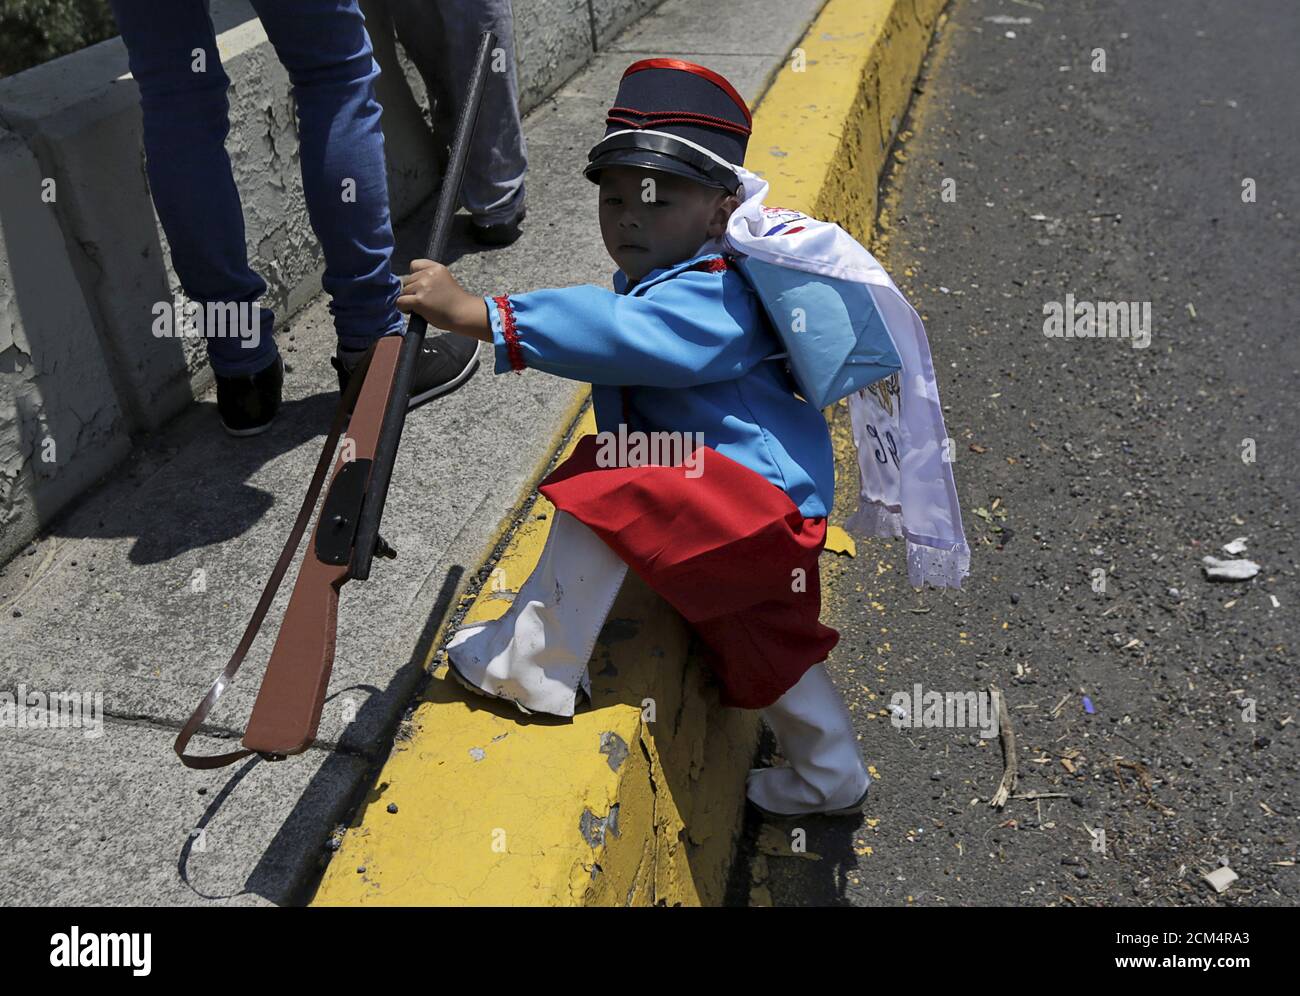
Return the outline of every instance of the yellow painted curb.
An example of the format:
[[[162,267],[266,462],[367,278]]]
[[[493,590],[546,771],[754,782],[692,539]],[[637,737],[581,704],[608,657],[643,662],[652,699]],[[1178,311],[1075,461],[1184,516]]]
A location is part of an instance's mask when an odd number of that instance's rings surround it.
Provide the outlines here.
[[[798,209],[824,220],[835,221],[865,244],[875,219],[877,183],[891,143],[909,103],[910,93],[945,0],[829,0],[764,95],[747,150],[746,166],[772,184],[768,204]]]
[[[447,679],[444,664],[399,733],[392,752],[316,890],[313,905],[716,905],[721,901],[744,809],[744,779],[758,739],[758,712],[721,708],[709,675],[690,654],[690,634],[679,616],[630,571],[590,663],[594,699],[570,720],[521,714],[512,705],[472,694]],[[772,184],[768,204],[796,207],[840,224],[864,241],[874,218],[877,179],[944,0],[829,0],[758,103],[746,164]],[[540,557],[554,509],[540,494],[533,500],[461,625],[499,617]],[[563,454],[596,425],[589,407]],[[446,643],[445,622],[432,646]]]
[[[638,905],[652,903],[713,906],[720,902],[743,804],[743,778],[756,744],[755,714],[722,708],[704,670],[688,660],[689,634],[677,613],[629,573],[591,660],[593,702],[569,720],[520,714],[512,705],[472,694],[447,679],[445,664],[401,731],[378,782],[329,867],[313,901],[314,905]],[[539,494],[463,621],[467,625],[499,616],[539,558],[555,508]],[[590,408],[573,439],[596,430]]]

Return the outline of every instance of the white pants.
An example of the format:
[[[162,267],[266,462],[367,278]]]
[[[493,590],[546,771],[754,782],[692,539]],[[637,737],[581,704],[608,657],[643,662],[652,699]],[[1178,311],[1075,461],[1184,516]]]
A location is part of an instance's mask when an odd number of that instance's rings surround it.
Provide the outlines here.
[[[448,645],[449,660],[463,678],[485,694],[511,700],[526,710],[572,717],[579,686],[591,697],[587,666],[596,640],[626,576],[627,566],[590,528],[568,513],[558,509],[539,561],[503,617],[459,629]],[[788,692],[761,713],[774,732],[789,766],[750,770],[746,795],[761,808],[777,815],[830,812],[854,805],[871,782],[858,750],[853,722],[823,663],[817,663]]]
[[[747,783],[747,797],[762,809],[780,815],[827,813],[852,808],[866,792],[871,780],[858,750],[854,725],[842,698],[825,669],[824,661],[811,667],[794,687],[761,713],[775,734],[789,766],[750,770]]]
[[[527,710],[569,717],[574,714],[576,690],[581,686],[590,698],[590,682],[587,667],[593,648],[626,575],[627,565],[590,528],[564,510],[557,511],[538,564],[502,618],[459,629],[448,645],[449,659],[464,678],[489,695],[512,700]]]

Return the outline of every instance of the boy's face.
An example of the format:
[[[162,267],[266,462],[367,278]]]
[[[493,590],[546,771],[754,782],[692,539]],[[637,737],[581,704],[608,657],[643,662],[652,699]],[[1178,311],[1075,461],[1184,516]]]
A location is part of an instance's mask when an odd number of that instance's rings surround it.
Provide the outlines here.
[[[653,270],[669,267],[691,257],[707,239],[718,237],[725,231],[727,220],[740,202],[736,196],[674,174],[639,167],[611,166],[600,170],[599,213],[602,236],[608,252],[633,284]]]

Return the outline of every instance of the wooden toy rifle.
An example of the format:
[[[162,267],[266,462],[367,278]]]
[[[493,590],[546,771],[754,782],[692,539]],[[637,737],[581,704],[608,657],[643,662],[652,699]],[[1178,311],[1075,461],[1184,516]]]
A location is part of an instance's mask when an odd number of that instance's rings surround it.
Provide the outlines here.
[[[368,580],[373,557],[395,558],[396,554],[378,532],[408,405],[414,368],[427,330],[427,322],[413,312],[404,335],[379,338],[349,377],[298,516],[248,625],[228,664],[179,734],[173,747],[184,764],[200,770],[224,766],[255,753],[268,760],[279,760],[306,750],[315,739],[335,656],[339,591],[348,580]],[[239,750],[216,755],[187,754],[186,747],[234,676],[257,635],[314,510],[345,424],[349,441],[340,452],[272,652]],[[486,83],[495,34],[483,32],[467,97],[459,116],[426,255],[430,260],[443,261],[457,204],[469,148]]]

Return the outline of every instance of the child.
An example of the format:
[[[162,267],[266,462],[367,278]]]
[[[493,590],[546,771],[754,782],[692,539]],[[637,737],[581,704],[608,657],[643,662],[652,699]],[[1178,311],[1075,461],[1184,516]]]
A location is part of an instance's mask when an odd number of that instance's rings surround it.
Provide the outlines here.
[[[493,343],[496,374],[530,367],[590,383],[599,436],[587,436],[538,489],[558,508],[540,561],[503,618],[460,630],[448,646],[453,674],[474,691],[514,700],[521,709],[572,716],[578,687],[590,696],[587,660],[629,565],[679,611],[705,644],[726,705],[762,709],[790,766],[750,771],[746,795],[759,809],[775,815],[859,813],[870,783],[847,709],[822,665],[839,634],[821,623],[818,563],[834,492],[834,460],[823,413],[800,397],[786,365],[768,359],[782,348],[754,292],[730,263],[722,237],[744,191],[740,173],[752,120],[745,103],[725,79],[702,66],[668,58],[634,62],[624,73],[603,140],[592,149],[585,175],[600,186],[599,220],[605,246],[619,267],[612,292],[589,285],[483,297],[467,294],[440,264],[416,259],[396,305],[420,313],[432,325]],[[685,440],[678,459],[645,459],[662,440]]]

